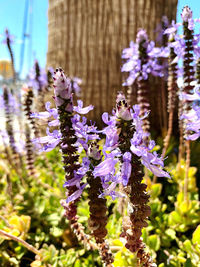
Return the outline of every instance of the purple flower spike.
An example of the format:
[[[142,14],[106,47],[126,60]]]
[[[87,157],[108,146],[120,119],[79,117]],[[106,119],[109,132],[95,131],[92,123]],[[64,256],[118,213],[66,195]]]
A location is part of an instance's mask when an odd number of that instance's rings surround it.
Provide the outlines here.
[[[123,84],[123,86],[131,86],[137,79],[141,80],[142,79],[147,80],[150,73],[151,75],[163,77],[164,73],[163,67],[159,64],[158,59],[159,58],[168,56],[167,49],[166,49],[155,47],[155,43],[152,41],[150,42],[147,35],[145,30],[141,29],[137,34],[136,43],[131,42],[129,48],[125,48],[122,53],[122,58],[126,60],[123,65],[121,71],[124,72],[128,72],[129,74],[128,78],[126,80]],[[141,53],[141,46],[145,50],[147,61],[146,63],[142,62]]]

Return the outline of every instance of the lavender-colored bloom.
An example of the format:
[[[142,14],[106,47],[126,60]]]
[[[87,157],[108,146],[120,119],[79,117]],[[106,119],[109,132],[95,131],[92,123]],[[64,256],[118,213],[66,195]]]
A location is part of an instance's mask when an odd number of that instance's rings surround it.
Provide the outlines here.
[[[170,175],[166,172],[162,170],[163,165],[164,167],[163,161],[162,159],[158,157],[157,153],[153,152],[152,154],[151,150],[155,147],[155,143],[152,139],[149,143],[148,146],[143,142],[145,135],[145,134],[142,129],[142,121],[140,117],[139,116],[139,107],[140,106],[136,105],[134,107],[135,113],[133,113],[134,122],[136,131],[135,132],[132,139],[131,140],[131,152],[141,158],[141,160],[142,164],[146,167],[158,177],[166,177],[170,178]]]
[[[67,99],[71,100],[72,98],[72,90],[70,82],[70,79],[65,76],[62,69],[60,68],[55,70],[53,78],[54,80],[54,86],[55,98],[55,102],[57,107],[61,106],[64,102],[64,100],[68,100]],[[65,109],[68,110],[71,112],[73,109],[73,107],[69,106]]]
[[[3,35],[2,34],[3,38],[2,43],[5,44],[7,44],[9,41],[10,44],[14,42],[14,35],[11,35],[8,30],[9,29],[5,29],[5,31]]]
[[[111,196],[113,200],[114,200],[119,197],[124,197],[126,196],[122,193],[116,192],[116,188],[118,184],[118,181],[115,181],[109,184],[104,184],[103,192],[99,195],[99,198],[102,198],[106,196]]]
[[[178,28],[183,24],[179,23],[175,23],[175,22],[173,19],[171,26],[164,31],[164,34],[168,34],[168,35],[176,33]]]
[[[88,157],[96,160],[101,160],[102,156],[101,155],[101,150],[100,152],[99,147],[95,142],[94,146],[93,143],[91,143],[88,149],[87,153]]]
[[[133,171],[131,163],[132,158],[136,155],[141,159],[141,163],[156,175],[160,177],[170,177],[169,174],[162,169],[164,165],[162,158],[159,157],[156,152],[151,152],[155,145],[155,143],[152,139],[147,146],[144,142],[144,138],[147,134],[143,132],[142,125],[142,121],[148,114],[147,112],[142,119],[140,116],[140,107],[137,105],[133,106],[133,110],[125,104],[126,102],[123,94],[119,92],[117,99],[117,105],[116,110],[113,114],[113,116],[109,116],[105,112],[102,117],[103,121],[108,125],[101,132],[106,135],[106,140],[103,149],[103,151],[105,158],[100,164],[95,167],[93,173],[94,177],[100,177],[102,182],[103,190],[99,197],[103,197],[107,195],[111,196],[114,200],[117,197],[122,196],[116,192],[117,185],[121,183],[125,186],[128,184],[131,173]],[[131,144],[130,151],[125,152],[123,156],[118,148],[120,130],[118,127],[119,120],[127,121],[134,126],[135,131],[131,140]],[[121,161],[121,167],[120,171],[116,175],[117,163]],[[118,106],[125,108],[122,113],[119,113]]]
[[[72,93],[75,93],[76,96],[80,96],[81,89],[80,86],[82,82],[82,81],[81,79],[77,77],[73,77],[72,79],[71,77],[71,85],[70,83]]]
[[[125,187],[127,185],[131,174],[132,168],[131,162],[132,156],[130,152],[126,152],[123,156],[123,161],[121,169],[122,183]]]
[[[182,19],[184,22],[188,22],[192,17],[192,13],[191,9],[187,6],[186,5],[183,9],[182,13],[181,14]]]
[[[145,47],[146,46],[148,41],[148,37],[146,31],[144,29],[140,29],[137,34],[136,38],[136,42],[137,44],[144,43]]]
[[[47,128],[47,136],[37,138],[32,140],[33,144],[41,144],[42,146],[41,150],[39,151],[41,152],[45,151],[46,152],[53,150],[56,146],[57,147],[61,140],[61,135],[59,131],[57,130],[55,130],[52,132],[49,131],[49,128]]]
[[[90,161],[87,157],[84,157],[81,166],[78,170],[74,171],[74,177],[71,179],[65,182],[63,186],[66,187],[77,185],[75,186],[79,187],[80,185],[81,179],[84,177],[89,169]]]
[[[181,92],[179,96],[180,100],[186,100],[191,101],[200,100],[200,87],[198,84],[196,87],[195,85],[194,92],[193,94],[186,94],[185,92]]]
[[[122,119],[128,121],[132,120],[132,118],[131,114],[130,109],[127,104],[125,100],[125,97],[123,96],[124,98],[121,97],[121,100],[117,102],[116,111],[116,117],[120,119]],[[121,93],[120,94],[121,96]]]
[[[25,144],[24,140],[23,140],[19,137],[21,136],[20,132],[15,131],[15,148],[17,153],[21,154],[21,155],[25,153]],[[3,143],[6,147],[9,146],[9,137],[7,131],[3,130],[0,130],[0,135],[2,139]]]
[[[114,174],[115,172],[115,166],[118,161],[115,159],[113,154],[111,152],[106,159],[98,165],[95,168],[93,172],[94,177],[103,176],[105,176],[112,173]]]
[[[147,80],[150,73],[155,76],[163,76],[163,69],[161,65],[159,65],[158,60],[159,57],[165,57],[168,55],[165,50],[162,49],[164,48],[159,48],[155,47],[155,43],[153,41],[149,42],[148,39],[146,32],[144,30],[140,30],[137,35],[136,42],[136,43],[131,42],[129,48],[125,48],[122,53],[122,58],[126,60],[126,61],[123,65],[121,71],[124,72],[129,72],[129,76],[123,84],[125,86],[130,86],[134,83],[137,78]],[[141,62],[139,48],[140,44],[144,47],[145,47],[148,58],[147,63],[143,64]]]
[[[32,87],[37,91],[41,91],[43,87],[44,88],[48,86],[48,77],[46,72],[45,69],[39,67],[39,65],[37,61],[35,61],[35,63],[29,74],[29,79],[28,86]],[[50,71],[52,71],[51,68]]]
[[[17,99],[14,95],[9,92],[8,93],[8,98],[9,112],[12,114],[18,115],[20,111],[20,104],[17,100]],[[4,95],[0,95],[0,109],[5,109],[5,102],[3,96]]]
[[[47,111],[41,112],[38,113],[34,112],[29,116],[32,118],[36,118],[44,120],[48,120],[47,119],[52,117],[55,119],[51,121],[48,124],[49,127],[55,126],[59,126],[58,112],[56,108],[50,108],[51,104],[50,102],[47,102],[45,105]]]
[[[94,106],[90,105],[84,108],[83,107],[83,102],[82,100],[78,100],[78,102],[77,100],[78,106],[74,106],[73,109],[75,111],[80,114],[86,114],[90,111],[93,110]]]
[[[182,114],[181,119],[184,119],[184,121],[186,125],[186,129],[187,135],[186,133],[185,137],[187,140],[191,140],[193,141],[199,138],[200,136],[200,106],[196,105],[198,104],[193,104],[193,106],[191,110],[189,112]]]
[[[83,190],[87,185],[88,184],[85,184],[81,185],[79,188],[78,186],[78,190],[75,191],[72,195],[68,196],[67,195],[67,199],[66,202],[69,203],[73,201],[74,201],[80,197],[83,191]]]

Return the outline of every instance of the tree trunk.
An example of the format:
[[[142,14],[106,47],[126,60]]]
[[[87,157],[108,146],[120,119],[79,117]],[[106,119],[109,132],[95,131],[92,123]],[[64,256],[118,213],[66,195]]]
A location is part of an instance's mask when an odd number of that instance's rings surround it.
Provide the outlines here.
[[[115,104],[116,95],[118,91],[125,90],[121,85],[123,80],[123,76],[121,72],[121,67],[122,63],[121,56],[122,49],[128,47],[131,40],[135,41],[136,34],[139,28],[145,28],[151,39],[155,40],[156,36],[155,30],[157,26],[161,21],[162,16],[166,15],[170,21],[176,17],[177,5],[177,0],[49,0],[49,9],[48,13],[49,19],[49,23],[48,27],[49,33],[47,62],[47,66],[58,67],[62,67],[67,75],[82,78],[82,98],[85,105],[93,104],[95,108],[89,118],[101,122],[101,114],[106,111],[110,112]],[[157,116],[159,107],[158,103],[152,108],[151,117]],[[155,88],[160,96],[160,88]],[[160,120],[156,117],[156,123]]]

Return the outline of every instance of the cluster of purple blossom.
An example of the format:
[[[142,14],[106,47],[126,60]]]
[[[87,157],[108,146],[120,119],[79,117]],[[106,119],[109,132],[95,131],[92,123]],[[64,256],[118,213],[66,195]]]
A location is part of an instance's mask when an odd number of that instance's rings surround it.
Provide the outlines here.
[[[162,169],[164,167],[162,158],[159,157],[156,152],[151,152],[155,145],[155,141],[150,141],[148,145],[145,144],[143,140],[146,135],[142,129],[142,119],[139,115],[140,110],[138,105],[133,106],[133,109],[127,105],[124,95],[120,93],[117,98],[117,104],[116,109],[110,117],[107,112],[102,115],[103,122],[108,126],[103,129],[100,132],[94,124],[88,125],[86,117],[82,116],[92,110],[94,106],[83,107],[83,103],[80,99],[77,106],[73,106],[72,91],[70,85],[70,79],[65,76],[62,70],[58,69],[54,74],[53,78],[54,80],[55,95],[54,97],[56,108],[50,108],[50,102],[46,103],[46,112],[34,113],[33,112],[32,117],[43,119],[54,119],[48,122],[47,136],[38,138],[32,142],[43,144],[42,151],[49,151],[61,145],[62,135],[59,129],[55,129],[51,132],[48,127],[56,127],[60,125],[58,109],[63,104],[65,100],[69,100],[65,110],[72,113],[71,121],[77,140],[75,146],[84,150],[86,156],[83,158],[81,166],[78,170],[74,171],[74,177],[64,183],[65,187],[76,185],[77,191],[68,197],[67,202],[73,201],[80,196],[87,184],[83,182],[83,177],[87,174],[88,170],[92,168],[94,177],[100,177],[102,182],[103,192],[100,192],[100,198],[108,194],[114,198],[120,195],[116,190],[117,185],[121,183],[125,186],[127,185],[132,170],[131,163],[131,158],[135,155],[140,158],[142,164],[158,177],[170,177],[169,174]],[[130,122],[135,129],[134,133],[130,140],[131,144],[131,151],[122,154],[118,148],[119,132],[117,125],[119,119]],[[90,143],[100,139],[99,134],[100,133],[105,135],[105,143],[101,152],[98,147],[90,146]],[[91,158],[101,161],[97,166],[91,166]],[[123,159],[120,165],[120,161],[121,157]],[[119,172],[119,166],[119,164],[121,167]],[[66,133],[68,130],[66,126]]]
[[[181,93],[180,96],[181,99],[184,100],[190,101],[192,103],[193,101],[192,108],[188,112],[184,112],[181,117],[185,122],[186,126],[186,134],[185,138],[188,140],[197,140],[200,136],[200,104],[199,106],[200,96],[199,85],[196,85],[194,89],[194,93],[192,94]]]
[[[9,107],[9,112],[12,114],[19,114],[20,110],[20,104],[18,100],[15,95],[10,92],[8,92],[8,103],[7,103]],[[1,110],[5,110],[5,106],[6,104],[3,96],[3,92],[0,96],[0,108]]]
[[[159,58],[166,57],[168,56],[168,49],[161,47],[162,48],[155,47],[155,42],[153,41],[149,41],[145,30],[142,29],[138,31],[135,44],[132,40],[130,43],[130,47],[129,48],[125,48],[122,53],[122,59],[126,60],[126,61],[123,65],[121,71],[124,72],[128,72],[129,74],[128,78],[126,80],[123,84],[125,86],[130,86],[134,83],[136,79],[142,79],[147,80],[150,73],[154,76],[160,76],[160,77],[164,76],[164,70],[163,66],[159,63]],[[146,51],[146,56],[147,58],[145,64],[142,64],[142,60],[140,56],[140,51],[139,46],[141,45]]]
[[[186,25],[189,31],[191,31],[192,37],[191,41],[193,51],[190,51],[194,59],[194,61],[190,63],[195,72],[197,69],[197,60],[199,60],[200,54],[200,48],[199,44],[200,38],[200,33],[194,33],[194,28],[195,24],[200,22],[200,19],[193,19],[192,12],[188,6],[185,6],[181,15],[182,19],[182,23],[176,23],[172,20],[172,24],[161,33],[167,35],[169,40],[168,45],[160,48],[156,47],[154,42],[148,40],[148,36],[144,30],[139,30],[136,38],[136,42],[130,41],[130,47],[123,50],[122,54],[122,58],[126,60],[122,67],[122,72],[128,72],[129,75],[123,85],[130,86],[137,80],[147,80],[150,74],[154,76],[163,76],[165,70],[165,66],[160,64],[159,58],[165,58],[169,56],[171,47],[176,55],[171,64],[178,63],[179,65],[176,74],[180,80],[184,80],[183,60],[185,56],[186,46],[185,38],[184,34],[179,34],[180,27]],[[186,132],[185,139],[196,140],[200,135],[200,128],[199,124],[200,109],[198,105],[199,99],[200,101],[199,85],[197,84],[194,89],[194,93],[190,92],[191,93],[179,92],[180,101],[188,101],[191,103],[192,109],[181,115],[180,119],[184,119]],[[142,60],[140,48],[141,45],[146,50],[145,64],[142,64]],[[168,24],[165,18],[164,24]],[[194,102],[192,106],[192,101]],[[145,57],[144,53],[143,58]]]

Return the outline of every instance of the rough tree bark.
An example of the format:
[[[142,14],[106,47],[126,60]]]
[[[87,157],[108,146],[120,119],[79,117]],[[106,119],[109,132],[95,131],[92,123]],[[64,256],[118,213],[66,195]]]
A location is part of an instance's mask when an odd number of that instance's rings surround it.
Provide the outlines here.
[[[145,28],[151,39],[155,40],[156,36],[155,29],[160,22],[163,15],[166,15],[170,21],[176,17],[177,5],[177,0],[49,0],[49,9],[48,14],[49,18],[48,33],[48,45],[47,66],[55,67],[60,66],[64,69],[67,75],[80,77],[83,81],[82,86],[82,97],[85,105],[92,104],[96,106],[90,118],[100,121],[102,112],[110,111],[114,105],[117,92],[122,89],[121,60],[121,55],[122,49],[128,47],[131,40],[135,40],[136,35],[138,28]],[[158,115],[159,104],[160,100],[153,97],[154,106],[152,107],[151,118],[156,117],[156,124],[159,120]],[[155,92],[151,95],[156,95],[160,96],[159,88],[154,88]]]

